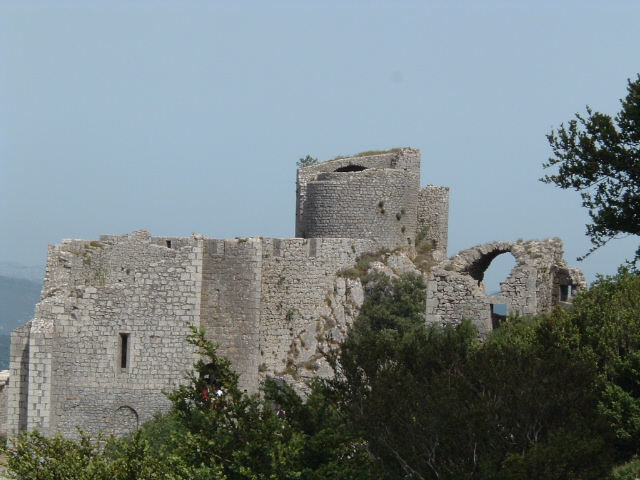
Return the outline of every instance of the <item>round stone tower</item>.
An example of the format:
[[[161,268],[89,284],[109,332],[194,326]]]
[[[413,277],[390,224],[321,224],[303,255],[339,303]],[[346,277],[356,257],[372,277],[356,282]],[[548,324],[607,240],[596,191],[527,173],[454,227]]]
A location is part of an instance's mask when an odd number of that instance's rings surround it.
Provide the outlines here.
[[[338,159],[300,169],[298,175],[298,198],[297,235],[304,238],[326,237],[341,238],[364,238],[374,240],[379,247],[392,248],[413,245],[418,221],[419,168],[420,164],[419,152],[412,149],[399,149],[378,154]]]

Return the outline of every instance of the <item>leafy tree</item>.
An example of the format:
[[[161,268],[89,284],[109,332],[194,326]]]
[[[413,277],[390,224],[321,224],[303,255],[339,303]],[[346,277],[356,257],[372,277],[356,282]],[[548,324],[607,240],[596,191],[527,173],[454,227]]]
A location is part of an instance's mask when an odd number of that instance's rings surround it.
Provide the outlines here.
[[[612,473],[612,480],[635,480],[640,477],[640,459],[634,458],[626,463],[615,468]]]
[[[8,471],[23,480],[47,480],[51,479],[68,480],[133,480],[141,478],[152,480],[165,478],[162,459],[150,456],[148,443],[137,433],[129,439],[103,438],[92,439],[82,431],[78,442],[66,439],[58,435],[53,438],[46,438],[36,431],[24,433],[12,440],[12,446],[6,450]]]
[[[608,440],[612,438],[611,429],[599,409],[597,357],[593,352],[569,347],[581,344],[578,327],[560,318],[542,317],[526,321],[514,318],[483,342],[479,340],[476,329],[467,320],[456,326],[426,326],[422,314],[426,289],[420,277],[407,276],[399,279],[380,277],[373,280],[361,312],[333,361],[339,375],[330,385],[345,418],[349,419],[353,430],[361,433],[386,478],[447,479],[476,478],[603,478],[610,470],[613,458]]]
[[[474,434],[467,426],[479,417],[474,415],[475,407],[469,404],[470,386],[462,371],[477,339],[477,333],[467,321],[460,328],[427,328],[423,315],[426,289],[421,276],[408,275],[398,279],[381,276],[370,278],[367,298],[362,306],[361,312],[333,361],[338,374],[331,386],[345,417],[349,419],[354,430],[361,432],[386,478],[463,478],[467,460],[474,450],[467,448]]]
[[[597,365],[600,390],[599,409],[601,413],[615,432],[615,442],[619,453],[625,457],[640,452],[640,276],[622,268],[617,275],[609,277],[600,277],[592,285],[589,291],[576,297],[572,310],[568,313],[554,312],[554,318],[567,317],[565,323],[575,330],[577,342],[572,342],[583,355],[592,355]]]
[[[314,384],[305,403],[290,387],[270,382],[265,386],[264,401],[257,396],[247,396],[237,388],[238,375],[231,370],[229,361],[216,355],[216,346],[205,340],[203,330],[195,330],[189,340],[197,348],[203,359],[198,362],[189,383],[180,387],[169,395],[180,425],[163,448],[169,458],[169,462],[176,471],[195,472],[206,478],[243,479],[327,479],[332,478],[357,479],[376,479],[373,464],[360,439],[345,427],[343,421],[324,393],[320,383]],[[224,393],[221,397],[204,398],[202,392],[206,385],[200,374],[213,366]],[[277,415],[275,406],[287,414]]]
[[[488,437],[492,449],[481,453],[487,457],[480,470],[502,478],[566,478],[599,479],[605,477],[611,467],[613,456],[610,441],[613,437],[611,428],[599,412],[598,368],[596,359],[592,352],[580,350],[579,331],[567,320],[564,310],[558,310],[555,316],[543,316],[531,319],[512,318],[488,338],[474,354],[468,374],[475,387],[478,397],[474,402],[483,402],[489,414],[485,427],[492,430]]]
[[[555,154],[543,166],[547,168],[558,166],[558,173],[544,176],[541,180],[546,183],[553,183],[564,189],[573,189],[580,192],[583,206],[587,208],[592,221],[587,227],[587,233],[593,245],[585,257],[614,238],[624,235],[640,235],[640,74],[635,81],[628,80],[628,95],[621,101],[622,109],[614,118],[587,107],[587,117],[577,114],[575,118],[546,136]],[[640,247],[636,250],[634,262],[640,260]]]
[[[175,412],[182,426],[164,447],[169,463],[176,472],[181,472],[178,478],[253,479],[263,478],[284,479],[299,478],[299,457],[304,445],[304,436],[277,417],[274,410],[264,405],[257,396],[248,396],[238,389],[238,375],[231,370],[229,360],[216,356],[216,346],[206,341],[202,330],[194,330],[189,340],[198,350],[202,357],[191,374],[189,383],[181,386],[169,395],[173,403]],[[200,374],[211,370],[211,365],[224,394],[217,396],[214,392],[204,395],[207,385]]]
[[[295,164],[299,167],[305,167],[313,165],[318,163],[318,159],[314,158],[309,155],[305,156],[307,157],[301,158]]]
[[[367,445],[357,431],[350,428],[350,424],[338,410],[324,381],[317,379],[310,383],[311,391],[305,402],[286,384],[273,381],[268,381],[265,387],[265,397],[285,415],[285,419],[289,426],[304,435],[304,447],[300,456],[300,477],[309,480],[331,479],[354,480],[376,480],[382,478],[372,459]]]

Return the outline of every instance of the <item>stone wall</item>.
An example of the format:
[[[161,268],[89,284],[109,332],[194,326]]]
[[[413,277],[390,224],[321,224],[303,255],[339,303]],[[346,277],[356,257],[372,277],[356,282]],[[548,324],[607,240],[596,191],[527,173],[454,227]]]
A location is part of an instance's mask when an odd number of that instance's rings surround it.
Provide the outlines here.
[[[541,313],[549,310],[558,303],[561,286],[574,294],[581,289],[586,287],[585,279],[579,270],[568,268],[563,258],[563,245],[559,238],[540,241],[497,242],[477,246],[460,252],[438,266],[429,275],[427,306],[427,321],[433,323],[458,323],[464,318],[473,319],[481,331],[487,331],[497,327],[495,315],[492,319],[492,305],[506,305],[509,314],[523,315]],[[494,259],[501,254],[511,254],[515,257],[516,265],[501,285],[501,291],[497,294],[489,295],[483,283],[484,274]]]
[[[293,239],[264,239],[262,285],[261,326],[260,334],[261,364],[260,369],[262,374],[280,376],[288,374],[294,377],[305,376],[321,367],[313,363],[322,357],[318,344],[318,337],[325,332],[320,320],[338,306],[328,303],[328,296],[334,287],[334,282],[340,271],[353,266],[359,255],[373,248],[373,241],[361,239],[335,239],[329,238]],[[301,344],[305,345],[304,353],[300,354],[295,347]]]
[[[28,330],[28,344],[25,330],[15,331],[11,367],[17,380],[10,399],[9,430],[14,433],[24,427],[25,395],[27,429],[39,429],[45,434],[59,432],[68,437],[77,437],[76,425],[91,433],[126,433],[169,405],[162,389],[171,389],[183,381],[185,371],[192,366],[194,357],[185,341],[189,324],[199,325],[202,257],[202,240],[194,237],[184,247],[176,249],[154,244],[147,232],[137,232],[131,235],[101,237],[100,242],[67,241],[50,251],[42,299]],[[29,356],[28,379],[24,378],[24,353]]]
[[[426,320],[430,323],[457,323],[469,317],[483,333],[497,327],[501,318],[491,307],[503,303],[511,314],[542,313],[557,304],[570,305],[572,295],[586,285],[580,271],[565,266],[561,240],[498,242],[465,250],[447,260],[449,189],[444,187],[419,188],[420,154],[416,149],[399,149],[387,152],[332,160],[298,170],[296,230],[300,238],[211,239],[196,235],[186,238],[150,236],[146,230],[118,236],[101,236],[99,241],[67,240],[50,248],[42,295],[33,320],[12,333],[10,380],[7,399],[8,434],[36,428],[48,435],[59,432],[68,437],[77,437],[76,425],[91,433],[126,434],[170,405],[162,391],[178,386],[197,358],[186,340],[191,326],[205,326],[208,339],[220,345],[219,353],[229,358],[240,377],[240,387],[253,394],[267,376],[283,378],[303,391],[305,379],[333,375],[326,354],[344,338],[366,295],[359,276],[368,269],[394,275],[410,272],[423,274],[427,283]],[[484,273],[496,256],[512,253],[517,262],[498,294],[488,295],[483,284]]]
[[[306,213],[304,227],[305,236],[309,238],[365,238],[374,240],[378,248],[384,247],[391,248],[404,245],[413,245],[416,231],[419,175],[401,170],[385,169],[369,169],[356,172],[337,172],[321,174],[317,179],[307,184],[307,198],[305,206]]]
[[[441,187],[432,185],[428,185],[427,187],[420,189],[418,196],[418,210],[417,214],[418,230],[426,229],[423,233],[427,238],[433,242],[433,259],[437,261],[442,261],[447,258],[448,236],[449,200],[449,187]]]
[[[27,419],[29,372],[29,334],[32,322],[30,322],[12,331],[11,337],[10,358],[10,386],[7,396],[7,420],[6,429],[8,435],[14,435],[23,430],[27,430]]]
[[[582,271],[578,269],[568,267],[561,265],[551,270],[552,279],[550,305],[546,304],[542,305],[546,310],[557,304],[562,306],[569,307],[574,296],[582,289],[586,288],[586,283]]]
[[[201,323],[206,329],[207,338],[220,345],[219,353],[231,360],[236,371],[243,372],[240,381],[240,388],[253,392],[258,389],[258,369],[260,361],[260,348],[259,341],[260,329],[263,241],[259,238],[230,240],[208,239],[204,240],[204,252],[201,311]]]
[[[314,181],[322,174],[333,173],[342,170],[352,167],[359,167],[363,169],[393,169],[420,175],[420,153],[417,149],[401,148],[382,153],[349,157],[337,158],[332,160],[324,161],[314,165],[297,169],[296,207],[296,237],[305,238],[313,238],[306,230],[307,224],[310,220],[310,215],[307,211],[307,202],[308,196],[307,189],[308,183]]]

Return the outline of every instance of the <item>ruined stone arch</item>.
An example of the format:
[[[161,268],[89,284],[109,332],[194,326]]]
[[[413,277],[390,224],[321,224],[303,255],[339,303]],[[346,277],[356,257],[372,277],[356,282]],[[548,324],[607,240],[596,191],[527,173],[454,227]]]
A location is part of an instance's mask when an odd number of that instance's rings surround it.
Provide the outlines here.
[[[517,260],[511,252],[506,252],[496,255],[485,270],[483,274],[482,284],[486,293],[490,295],[494,295],[503,291],[505,282],[508,282],[517,266],[518,265]]]
[[[506,314],[525,315],[547,311],[558,303],[569,303],[572,294],[586,284],[580,271],[567,267],[562,255],[563,249],[561,240],[557,238],[550,239],[512,242],[495,242],[476,246],[462,251],[452,257],[434,272],[431,297],[427,299],[427,316],[430,322],[442,322],[443,319],[460,321],[464,318],[473,317],[481,331],[487,331],[497,327]],[[497,257],[509,251],[517,261],[507,277],[500,285],[500,291],[496,293],[485,291],[483,283],[486,270]],[[497,311],[498,306],[506,307],[506,313]]]
[[[485,274],[495,259],[502,255],[511,253],[509,249],[505,249],[499,248],[487,254],[482,256],[472,263],[468,267],[467,273],[479,283],[483,281]]]
[[[462,274],[466,274],[473,278],[479,285],[484,279],[485,272],[487,271],[493,261],[499,256],[506,253],[512,254],[516,262],[516,266],[522,263],[521,255],[513,248],[514,244],[510,242],[496,242],[477,246],[460,252],[452,258],[451,263],[453,267],[452,270]]]

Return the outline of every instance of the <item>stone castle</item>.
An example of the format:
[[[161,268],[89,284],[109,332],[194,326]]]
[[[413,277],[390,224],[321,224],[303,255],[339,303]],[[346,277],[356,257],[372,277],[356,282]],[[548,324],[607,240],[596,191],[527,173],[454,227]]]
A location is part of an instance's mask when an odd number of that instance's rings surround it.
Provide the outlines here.
[[[430,323],[455,323],[469,317],[483,333],[497,327],[502,317],[495,306],[500,305],[511,313],[534,314],[569,301],[575,291],[586,286],[581,271],[566,266],[560,240],[501,242],[474,247],[447,258],[449,188],[432,186],[420,188],[420,151],[404,148],[330,160],[301,168],[297,172],[296,238],[256,238],[216,239],[194,234],[190,238],[154,237],[144,230],[125,235],[106,235],[97,240],[67,240],[49,248],[45,280],[33,320],[12,332],[10,379],[2,394],[6,403],[6,428],[9,436],[26,429],[76,438],[76,425],[90,433],[126,434],[170,405],[163,393],[184,381],[184,372],[192,367],[196,355],[185,341],[190,325],[205,327],[208,338],[221,345],[219,352],[228,357],[241,376],[241,388],[254,393],[266,376],[280,377],[302,388],[306,378],[332,374],[324,355],[344,337],[367,293],[357,272],[378,270],[395,276],[410,271],[424,276],[427,287],[426,321]],[[510,252],[517,262],[498,294],[487,294],[482,277],[494,258]]]

